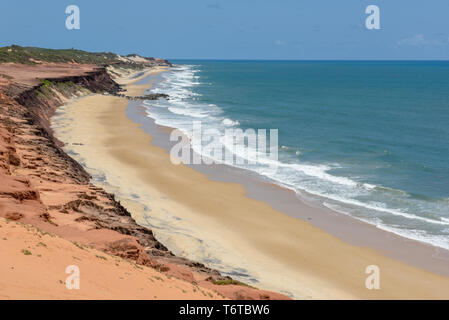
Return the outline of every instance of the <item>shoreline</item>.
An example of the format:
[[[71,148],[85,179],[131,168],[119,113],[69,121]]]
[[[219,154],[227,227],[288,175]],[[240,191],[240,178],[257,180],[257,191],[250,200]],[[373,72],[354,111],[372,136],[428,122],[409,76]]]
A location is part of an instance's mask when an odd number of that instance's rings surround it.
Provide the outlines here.
[[[314,226],[352,245],[372,248],[387,256],[426,270],[445,276],[449,276],[449,250],[416,240],[407,238],[401,235],[379,228],[375,225],[329,208],[323,205],[316,195],[309,194],[305,191],[300,195],[293,191],[252,171],[223,164],[217,164],[209,165],[201,164],[199,165],[187,165],[195,170],[204,174],[210,179],[215,181],[241,184],[245,189],[247,197],[267,203],[275,209],[291,217],[310,223]],[[167,142],[170,132],[175,128],[156,124],[154,119],[145,115],[146,119],[142,117],[144,113],[144,108],[131,103],[127,110],[127,116],[133,121],[142,125],[144,130],[154,138],[151,143],[168,151],[171,145]],[[309,208],[307,212],[297,210],[298,206]]]
[[[186,252],[180,252],[181,256],[193,255],[203,259],[195,259],[210,265],[215,261],[204,261],[209,252],[197,252],[204,249],[198,243],[206,243],[211,252],[220,255],[223,261],[228,261],[230,266],[250,267],[264,288],[292,294],[295,298],[337,298],[341,299],[358,298],[440,298],[449,296],[448,279],[410,266],[384,256],[371,249],[353,246],[319,229],[307,222],[285,215],[265,203],[247,197],[244,187],[236,183],[226,183],[213,181],[203,174],[185,166],[174,166],[170,163],[166,151],[149,143],[154,139],[142,130],[141,126],[126,117],[127,105],[116,106],[117,98],[92,96],[82,99],[65,107],[75,117],[79,116],[83,104],[90,99],[103,106],[90,111],[99,112],[102,122],[91,116],[82,120],[93,122],[88,129],[83,121],[81,133],[93,129],[97,137],[108,136],[102,143],[95,142],[95,150],[99,150],[99,160],[85,150],[86,144],[71,148],[89,158],[82,163],[88,170],[97,167],[91,164],[102,163],[104,171],[116,180],[111,182],[109,188],[133,214],[139,224],[148,224],[147,218],[154,222],[151,226],[160,240],[170,248],[181,244]],[[374,263],[381,267],[384,286],[380,291],[365,289],[365,267]],[[146,199],[132,200],[132,195],[139,187],[145,191],[133,195],[151,195],[149,202],[150,209],[141,204]],[[190,236],[169,232],[164,235],[164,229],[157,222],[166,222],[165,231],[191,231]],[[119,188],[132,187],[128,193],[129,199],[123,199]],[[125,178],[111,175],[107,168],[127,174]],[[288,283],[295,293],[279,290]],[[124,135],[118,134],[117,128],[127,129]],[[80,126],[80,119],[75,119],[73,125]],[[197,188],[197,193],[189,190],[193,185]],[[409,278],[419,279],[411,284]],[[212,215],[210,208],[218,208]],[[265,232],[269,232],[270,240],[265,236]],[[224,247],[220,239],[227,241]],[[67,128],[75,131],[81,128]],[[70,136],[65,132],[65,136],[68,140]],[[114,185],[120,187],[112,191]],[[113,107],[115,112],[110,112]]]
[[[50,118],[59,107],[77,97],[97,92],[115,96],[120,88],[102,66],[57,63],[43,63],[38,65],[0,64],[2,71],[8,74],[8,79],[0,82],[0,178],[2,182],[0,190],[0,226],[3,249],[0,253],[2,272],[0,279],[0,299],[111,299],[115,297],[123,299],[209,299],[236,298],[235,293],[244,291],[241,297],[257,299],[288,298],[277,294],[249,288],[242,290],[240,286],[230,284],[225,292],[213,280],[224,279],[216,271],[175,256],[155,239],[151,230],[138,225],[127,210],[110,194],[92,184],[88,173],[59,147],[60,143],[53,135],[50,129]],[[71,282],[66,273],[66,266],[82,271],[81,287]],[[135,69],[135,65],[129,64],[119,70],[126,71]],[[80,290],[68,291],[74,285]],[[203,283],[207,275],[213,279]]]
[[[409,238],[399,234],[381,228],[371,223],[332,209],[324,205],[326,198],[311,194],[303,190],[298,194],[293,190],[279,184],[272,180],[253,171],[224,164],[216,164],[209,165],[203,164],[186,166],[204,174],[211,180],[222,182],[237,183],[243,186],[246,191],[246,195],[250,198],[267,203],[275,209],[291,217],[310,223],[316,227],[350,244],[374,249],[387,256],[440,275],[449,276],[449,250],[421,241]],[[169,135],[175,128],[157,124],[154,119],[147,115],[145,108],[137,103],[130,103],[126,112],[127,116],[136,123],[141,124],[144,131],[153,137],[151,144],[162,148],[168,152],[175,143],[169,142]],[[299,208],[309,208],[307,212],[296,210]],[[191,153],[196,152],[190,148]]]
[[[99,97],[114,102],[112,106],[123,104],[141,97],[127,97],[115,79],[124,83],[133,83],[132,90],[140,91],[139,77],[158,72],[171,65],[164,59],[141,58],[139,65],[117,55],[122,60],[118,66],[114,63],[99,66],[94,64],[46,63],[32,65],[14,64],[0,64],[6,78],[0,81],[0,176],[2,183],[0,190],[0,227],[5,236],[1,239],[6,249],[0,253],[5,276],[0,278],[0,298],[5,299],[46,299],[57,298],[74,299],[111,298],[115,296],[124,299],[176,299],[180,298],[201,299],[290,300],[286,295],[246,286],[200,263],[177,256],[155,238],[152,229],[138,224],[129,212],[113,194],[94,184],[91,175],[77,162],[60,148],[65,144],[56,138],[51,127],[51,118],[58,115],[58,109],[68,103],[83,100],[79,97]],[[67,265],[81,268],[82,280],[80,291],[66,291],[70,281],[65,272]],[[101,279],[95,276],[99,271],[102,275]],[[103,266],[106,261],[108,266],[108,271]],[[128,262],[121,268],[121,261]],[[39,264],[38,270],[31,264]],[[136,276],[133,280],[126,275]]]

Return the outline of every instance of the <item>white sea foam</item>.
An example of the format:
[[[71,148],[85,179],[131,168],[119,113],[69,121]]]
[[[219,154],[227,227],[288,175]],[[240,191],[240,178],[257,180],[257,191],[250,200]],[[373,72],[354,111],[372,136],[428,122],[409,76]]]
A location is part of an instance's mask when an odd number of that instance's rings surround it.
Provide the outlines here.
[[[234,121],[228,118],[226,118],[221,122],[226,126],[238,126],[240,123],[238,121]]]
[[[182,115],[190,116],[196,118],[204,118],[208,116],[208,114],[206,113],[202,113],[201,111],[197,111],[193,109],[181,108],[169,107],[168,110],[172,112],[177,114]]]
[[[257,162],[253,164],[236,165],[239,167],[254,171],[271,179],[281,185],[299,193],[303,190],[311,194],[329,200],[325,203],[329,206],[329,201],[335,202],[332,210],[338,210],[362,220],[374,224],[383,229],[388,230],[409,238],[426,242],[449,249],[449,244],[438,237],[416,229],[417,222],[433,227],[444,228],[449,225],[449,219],[426,214],[427,210],[423,208],[422,213],[410,212],[410,208],[415,208],[422,204],[411,202],[410,196],[405,192],[359,181],[353,177],[345,177],[332,174],[332,170],[338,169],[338,164],[319,164],[299,162],[297,156],[294,162],[289,163],[261,157],[256,153],[246,153],[244,149],[236,149],[231,145],[226,145],[224,139],[219,140],[228,151],[234,151],[235,156]],[[169,94],[170,100],[144,101],[147,108],[147,114],[154,119],[156,123],[177,128],[189,136],[193,121],[201,120],[203,129],[214,128],[222,132],[227,128],[240,126],[239,122],[226,116],[219,106],[209,103],[204,103],[197,99],[202,96],[193,89],[200,84],[201,79],[197,74],[199,70],[194,66],[184,65],[162,75],[163,79],[152,91]],[[300,151],[287,146],[282,146],[281,150],[299,155]],[[409,209],[400,206],[407,202],[413,203]],[[279,169],[275,172],[268,169],[274,166]],[[399,229],[393,225],[399,223],[403,226]],[[198,148],[194,148],[196,152],[202,152]],[[383,203],[377,199],[384,199]]]
[[[325,201],[323,205],[332,210],[340,213],[345,215],[349,215],[358,220],[375,225],[378,228],[382,230],[387,231],[406,238],[422,242],[425,242],[438,247],[449,249],[449,240],[446,236],[431,235],[422,230],[400,228],[392,226],[387,225],[380,220],[374,217],[368,218],[362,218],[349,214],[346,210],[341,208],[341,206],[335,204],[331,204]]]

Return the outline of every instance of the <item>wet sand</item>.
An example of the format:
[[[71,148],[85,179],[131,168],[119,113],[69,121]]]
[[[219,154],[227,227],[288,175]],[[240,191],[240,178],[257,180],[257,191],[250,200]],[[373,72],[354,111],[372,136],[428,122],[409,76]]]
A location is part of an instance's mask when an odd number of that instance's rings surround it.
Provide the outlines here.
[[[324,199],[309,194],[303,191],[300,196],[295,192],[276,184],[254,172],[226,165],[216,164],[209,165],[202,164],[198,165],[189,165],[194,169],[203,173],[211,180],[226,182],[235,182],[242,185],[245,189],[248,197],[267,203],[277,210],[290,216],[306,221],[319,228],[353,245],[373,248],[385,255],[441,275],[449,276],[449,251],[445,249],[414,240],[408,239],[390,232],[380,229],[373,225],[355,218],[332,210],[323,205]],[[174,143],[169,141],[169,135],[173,128],[157,125],[153,119],[145,116],[144,108],[138,104],[132,102],[127,108],[127,116],[135,122],[142,125],[142,129],[153,137],[152,144],[163,148],[168,151]]]
[[[94,176],[94,181],[116,196],[132,213],[138,223],[152,227],[158,239],[175,253],[204,263],[258,287],[288,294],[299,299],[349,299],[353,298],[368,299],[380,298],[384,299],[449,298],[449,278],[412,266],[407,259],[391,258],[397,250],[392,249],[374,236],[368,235],[366,245],[373,248],[363,247],[355,240],[362,231],[358,227],[359,223],[353,219],[346,225],[340,220],[341,229],[335,228],[334,232],[325,232],[327,221],[332,221],[332,212],[326,221],[326,211],[301,201],[297,201],[283,189],[269,184],[252,184],[250,175],[241,183],[218,181],[227,179],[226,171],[215,170],[211,166],[207,175],[204,168],[196,170],[184,165],[172,165],[167,150],[151,143],[156,141],[136,123],[126,116],[128,103],[125,99],[108,96],[92,95],[78,100],[60,109],[54,120],[56,137],[66,143],[66,151],[84,166]],[[365,286],[365,268],[370,265],[380,266],[381,290],[368,290]],[[129,95],[141,94],[149,84],[132,85],[146,76],[128,82]],[[405,257],[415,257],[414,248],[420,246],[414,241],[406,250]],[[425,254],[435,253],[433,247],[423,247]],[[143,128],[150,132],[149,124],[145,123]],[[276,197],[285,197],[283,201],[276,202]],[[395,236],[384,232],[386,238]],[[376,228],[363,224],[372,231]],[[259,201],[262,196],[267,201]],[[374,241],[380,248],[376,249]]]

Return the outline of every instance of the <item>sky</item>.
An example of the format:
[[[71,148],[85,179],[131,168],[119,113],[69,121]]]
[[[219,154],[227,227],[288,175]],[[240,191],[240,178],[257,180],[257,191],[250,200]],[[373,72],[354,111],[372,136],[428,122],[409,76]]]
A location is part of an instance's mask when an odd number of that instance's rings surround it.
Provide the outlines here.
[[[123,54],[133,53],[171,59],[257,59],[280,60],[449,60],[449,0],[423,0],[262,0],[142,0],[113,1],[95,0],[47,0],[33,1],[15,0],[3,2],[0,6],[0,46],[12,44],[53,48],[75,48],[90,51],[108,51]],[[366,15],[365,10],[368,5],[377,5],[380,10],[380,30],[368,30],[365,26]],[[68,16],[65,11],[68,5],[77,5],[80,10],[80,30],[67,30],[65,21]]]

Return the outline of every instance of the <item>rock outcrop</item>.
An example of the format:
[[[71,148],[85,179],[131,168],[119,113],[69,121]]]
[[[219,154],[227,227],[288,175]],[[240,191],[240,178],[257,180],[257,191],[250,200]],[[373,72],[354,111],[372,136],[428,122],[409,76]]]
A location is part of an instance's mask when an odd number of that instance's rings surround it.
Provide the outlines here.
[[[92,246],[108,253],[132,260],[139,264],[155,268],[165,273],[216,291],[229,298],[247,299],[285,299],[285,296],[239,285],[217,285],[217,281],[230,279],[202,264],[176,256],[155,238],[151,230],[137,224],[128,211],[110,194],[92,184],[88,172],[61,149],[62,143],[54,139],[50,126],[50,119],[58,107],[75,97],[89,93],[105,93],[117,95],[121,88],[109,75],[106,68],[93,66],[87,70],[85,64],[76,71],[76,65],[70,65],[71,74],[36,79],[14,80],[18,75],[14,73],[8,74],[8,66],[3,65],[0,70],[5,76],[0,79],[0,216],[33,225],[44,231],[58,235],[76,243]],[[37,70],[41,68],[63,68],[56,64],[29,67]],[[11,70],[17,70],[16,66],[11,65]]]

